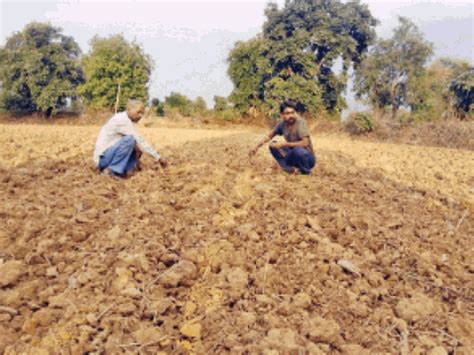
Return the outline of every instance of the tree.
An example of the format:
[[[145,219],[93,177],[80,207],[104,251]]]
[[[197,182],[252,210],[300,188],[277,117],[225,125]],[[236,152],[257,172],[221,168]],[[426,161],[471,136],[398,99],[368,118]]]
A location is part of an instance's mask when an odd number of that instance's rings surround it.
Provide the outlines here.
[[[83,66],[87,80],[85,84],[80,87],[80,91],[88,105],[95,108],[113,108],[120,88],[120,94],[118,108],[123,110],[128,99],[132,98],[144,101],[148,101],[148,85],[153,65],[151,57],[144,53],[140,45],[134,42],[130,43],[121,35],[114,35],[108,38],[102,38],[95,36],[91,41],[91,52],[82,59]]]
[[[322,110],[324,106],[322,98],[322,90],[316,81],[309,81],[297,74],[295,74],[288,78],[275,77],[265,83],[265,100],[268,111],[272,112],[274,116],[279,116],[279,104],[286,99],[297,98],[297,102],[302,106],[299,109],[300,112],[306,112],[315,113]]]
[[[163,101],[162,103],[158,98],[153,98],[151,101],[151,106],[153,110],[157,115],[161,117],[165,116],[164,105]]]
[[[453,111],[459,115],[461,114],[456,107],[456,95],[450,89],[451,83],[457,78],[469,70],[470,66],[467,61],[460,60],[456,60],[449,58],[442,58],[432,63],[423,71],[422,75],[417,76],[417,80],[412,80],[410,89],[407,93],[407,100],[410,104],[411,114],[411,120],[430,120],[445,116],[453,115]]]
[[[193,102],[189,98],[182,94],[177,92],[172,92],[169,96],[165,97],[165,109],[173,109],[177,111],[184,116],[190,116],[193,110]]]
[[[1,105],[8,111],[19,113],[29,113],[37,111],[47,116],[55,114],[66,107],[69,101],[74,101],[77,96],[77,88],[84,80],[83,73],[79,64],[80,48],[73,38],[62,34],[62,29],[54,27],[49,24],[33,22],[29,24],[20,32],[14,34],[8,38],[4,47],[0,49],[0,80],[2,84],[2,91],[0,97]]]
[[[449,89],[454,95],[455,99],[454,103],[454,107],[461,118],[465,118],[465,116],[472,113],[474,100],[474,68],[471,67],[463,73],[452,80],[450,84]]]
[[[220,96],[214,96],[214,111],[217,112],[222,112],[229,108],[229,104],[227,98]]]
[[[415,103],[418,99],[414,90],[416,83],[424,73],[424,67],[433,52],[431,43],[425,41],[422,34],[414,23],[407,18],[399,17],[399,26],[394,30],[393,37],[387,40],[380,40],[372,49],[369,56],[357,69],[355,73],[355,86],[356,96],[360,98],[366,97],[375,109],[382,109],[387,106],[391,106],[393,119],[401,105],[409,107]]]
[[[234,104],[235,109],[242,113],[246,113],[253,108],[255,109],[260,107],[264,99],[264,81],[271,72],[270,64],[265,55],[265,41],[260,35],[258,37],[245,42],[240,41],[236,43],[234,47],[228,55],[228,74],[234,84],[234,89],[228,99]]]
[[[193,109],[194,113],[201,115],[205,114],[205,113],[207,110],[207,105],[205,99],[200,96],[196,98],[193,103]]]
[[[276,4],[270,2],[265,11],[266,19],[261,36],[244,43],[237,43],[229,57],[229,75],[234,83],[235,88],[230,99],[236,103],[236,108],[245,107],[245,99],[253,103],[249,106],[259,104],[274,113],[278,111],[278,105],[281,100],[291,98],[301,102],[308,112],[313,113],[324,110],[338,112],[346,105],[341,95],[347,84],[347,74],[351,66],[358,66],[367,51],[368,46],[375,40],[374,28],[377,22],[372,16],[367,6],[356,1],[344,3],[339,0],[288,0],[281,10]],[[342,62],[342,72],[337,76],[334,68],[338,61]]]

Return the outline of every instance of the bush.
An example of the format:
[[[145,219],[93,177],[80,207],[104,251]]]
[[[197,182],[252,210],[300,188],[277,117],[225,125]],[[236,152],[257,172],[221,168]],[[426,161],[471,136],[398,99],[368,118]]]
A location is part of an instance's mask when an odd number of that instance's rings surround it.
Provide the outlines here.
[[[226,121],[232,121],[236,119],[236,117],[237,117],[241,116],[234,110],[229,108],[227,109],[226,109],[217,113],[217,117]]]
[[[173,121],[176,120],[182,120],[184,117],[179,108],[173,107],[171,107],[165,104],[164,109],[164,116],[169,119]]]
[[[170,95],[165,97],[164,109],[166,117],[172,117],[168,114],[173,111],[177,111],[180,115],[185,116],[190,116],[193,111],[193,102],[186,96],[180,93],[176,92],[172,92]]]
[[[372,117],[369,113],[361,112],[352,112],[348,117],[344,125],[345,131],[353,135],[360,135],[368,133],[373,131],[374,127],[374,121]]]

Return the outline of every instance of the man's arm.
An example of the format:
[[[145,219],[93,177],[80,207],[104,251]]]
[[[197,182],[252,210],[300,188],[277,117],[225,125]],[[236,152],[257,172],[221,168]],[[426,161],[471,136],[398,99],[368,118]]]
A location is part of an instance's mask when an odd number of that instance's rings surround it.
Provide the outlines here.
[[[123,135],[131,135],[135,138],[138,147],[142,152],[146,153],[151,156],[163,166],[166,166],[167,164],[166,160],[149,144],[146,141],[142,136],[138,134],[131,122],[125,122],[121,121],[117,126],[118,132]]]
[[[250,151],[249,156],[252,156],[256,154],[260,147],[269,142],[276,134],[275,130],[273,130],[260,142]]]
[[[271,140],[277,135],[282,135],[281,127],[282,123],[280,121],[280,123],[276,125],[272,131],[268,133],[262,141],[258,143],[256,147],[252,149],[249,153],[249,156],[251,156],[255,155],[260,147],[267,143]]]
[[[152,146],[147,143],[143,137],[137,134],[134,137],[140,150],[148,154],[158,161],[161,159],[161,155],[157,152],[156,152]]]
[[[305,148],[309,146],[309,137],[305,136],[307,137],[303,137],[302,140],[294,142],[287,142],[275,143],[271,145],[273,147],[278,149],[285,148],[290,148],[301,147]]]

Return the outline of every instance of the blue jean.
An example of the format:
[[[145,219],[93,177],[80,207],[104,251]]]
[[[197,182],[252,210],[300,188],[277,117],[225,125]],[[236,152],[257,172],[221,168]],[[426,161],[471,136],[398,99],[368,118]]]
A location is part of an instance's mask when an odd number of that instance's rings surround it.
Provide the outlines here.
[[[316,159],[314,155],[306,149],[301,147],[275,149],[277,148],[270,147],[270,151],[272,155],[276,160],[283,170],[287,172],[292,172],[294,168],[299,169],[302,174],[309,174],[316,163]]]
[[[130,135],[126,135],[102,154],[99,161],[99,170],[109,169],[111,173],[120,176],[122,176],[129,172],[133,171],[136,167],[138,162],[138,158],[135,150],[136,142],[135,138]]]

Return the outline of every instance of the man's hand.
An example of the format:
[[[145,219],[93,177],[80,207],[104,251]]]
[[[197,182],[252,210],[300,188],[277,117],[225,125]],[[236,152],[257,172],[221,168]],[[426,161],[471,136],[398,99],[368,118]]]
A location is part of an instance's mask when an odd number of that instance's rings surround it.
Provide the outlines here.
[[[258,146],[254,148],[249,151],[249,157],[253,157],[257,152],[259,148],[259,146]]]
[[[160,157],[160,159],[158,161],[161,167],[161,168],[165,168],[168,166],[168,162],[167,159],[163,158],[165,157]]]

